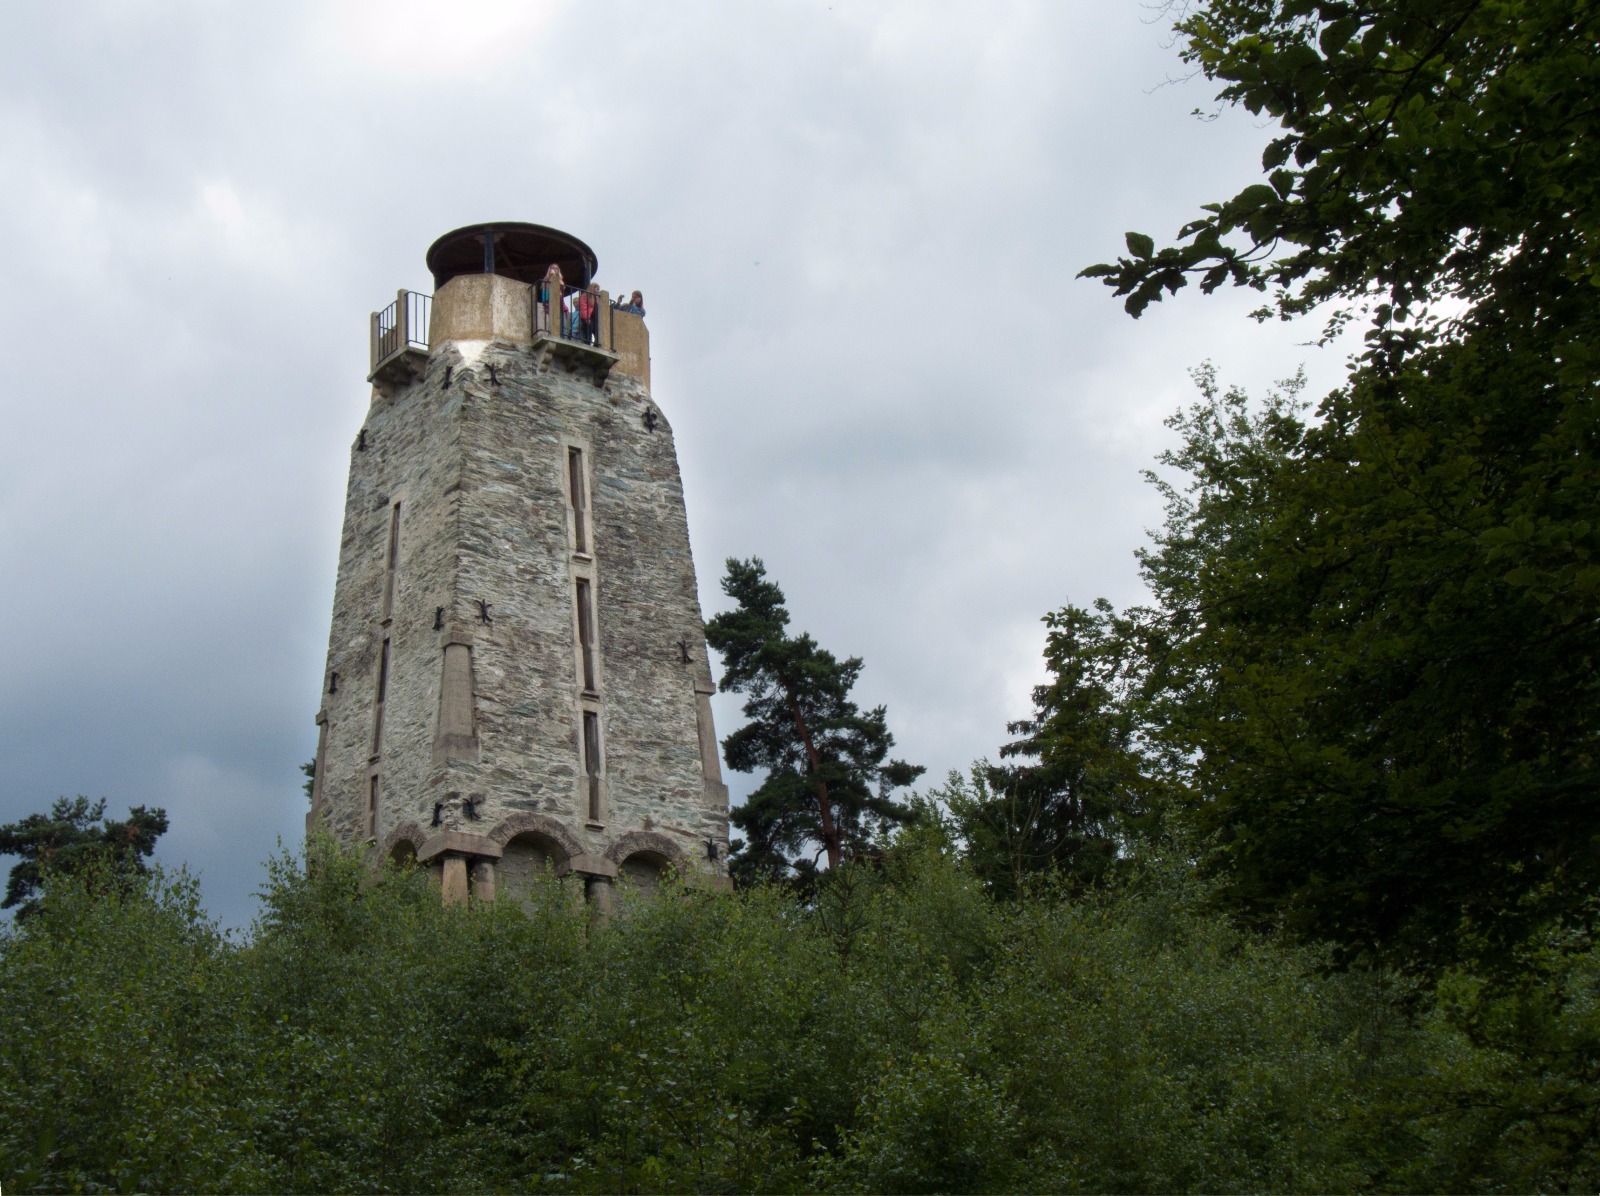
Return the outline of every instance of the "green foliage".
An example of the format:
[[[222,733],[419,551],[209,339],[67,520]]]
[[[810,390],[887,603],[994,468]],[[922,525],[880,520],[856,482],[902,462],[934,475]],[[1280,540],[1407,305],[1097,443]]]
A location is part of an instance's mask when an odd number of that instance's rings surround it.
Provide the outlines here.
[[[81,795],[73,799],[57,798],[48,814],[33,814],[15,823],[0,825],[0,854],[22,857],[12,868],[1,908],[18,908],[18,918],[26,918],[39,910],[39,895],[46,878],[56,874],[76,876],[98,890],[118,883],[125,874],[142,874],[157,839],[169,828],[164,809],[133,806],[126,821],[104,820],[105,800],[91,803]]]
[[[1110,1191],[1178,1191],[1347,1190],[1371,1185],[1374,1177],[1360,1112],[1375,1075],[1356,1082],[1361,1059],[1350,1040],[1339,980],[1312,980],[1319,959],[1244,936],[1221,920],[1196,915],[1183,878],[1154,876],[1138,894],[1103,896],[1065,911],[1042,904],[1021,910],[1025,954],[993,997],[998,1052],[1037,1051],[1056,1065],[1025,1070],[1014,1093],[1021,1106],[1038,1110],[1036,1134],[1053,1145],[1062,1185]]]
[[[1127,859],[1136,839],[1152,834],[1150,793],[1154,771],[1138,715],[1143,659],[1126,641],[1131,626],[1102,601],[1091,611],[1069,606],[1047,616],[1046,665],[1052,680],[1034,690],[1034,715],[1007,727],[1018,738],[1000,749],[1007,765],[975,764],[966,778],[954,773],[931,797],[948,811],[953,833],[964,846],[966,858],[993,894],[1015,897],[1043,873],[1082,886],[1100,881]]]
[[[261,916],[247,937],[220,935],[199,910],[192,880],[155,871],[105,895],[62,880],[49,883],[37,916],[0,936],[0,1160],[8,1190],[1071,1191],[1527,1190],[1592,1186],[1600,1160],[1592,1132],[1600,955],[1583,936],[1548,936],[1527,951],[1527,983],[1509,984],[1455,969],[1434,990],[1400,987],[1380,973],[1328,973],[1323,953],[1248,933],[1209,911],[1184,869],[1137,872],[1085,899],[1042,885],[1021,900],[994,901],[971,873],[923,837],[872,867],[848,864],[823,878],[809,903],[775,887],[722,895],[668,886],[655,896],[629,895],[615,918],[596,925],[555,879],[536,885],[525,904],[447,908],[422,872],[379,874],[317,841],[307,861],[272,861]]]
[[[767,579],[762,561],[729,559],[722,589],[739,604],[706,623],[707,642],[723,656],[722,691],[749,694],[743,711],[748,722],[723,741],[725,760],[736,772],[766,771],[764,782],[731,815],[731,821],[749,836],[730,858],[730,869],[739,881],[816,878],[816,855],[825,854],[832,869],[847,859],[873,852],[885,831],[908,818],[908,809],[889,795],[917,778],[923,769],[885,757],[893,743],[883,706],[863,714],[849,696],[863,666],[860,658],[837,659],[806,634],[788,635],[789,614],[780,587]]]
[[[1556,931],[1521,947],[1516,972],[1486,978],[1457,967],[1446,974],[1422,1029],[1436,1042],[1434,1069],[1400,1094],[1396,1104],[1424,1148],[1400,1173],[1413,1187],[1443,1190],[1593,1190],[1600,1182],[1600,1161],[1594,1148],[1600,1113],[1600,954],[1587,934]]]
[[[1468,958],[1506,963],[1551,925],[1585,926],[1600,877],[1600,700],[1600,499],[1600,349],[1595,80],[1600,73],[1600,4],[1562,0],[1385,0],[1206,0],[1183,14],[1184,57],[1225,86],[1220,97],[1280,123],[1257,182],[1180,231],[1181,246],[1151,250],[1129,238],[1131,257],[1085,271],[1110,282],[1134,313],[1197,273],[1206,291],[1229,281],[1274,292],[1273,309],[1286,318],[1331,303],[1332,327],[1370,315],[1367,347],[1347,381],[1308,418],[1292,387],[1255,408],[1202,374],[1203,403],[1174,422],[1183,445],[1165,459],[1189,480],[1168,492],[1168,522],[1143,560],[1155,607],[1128,615],[1148,668],[1141,716],[1171,762],[1187,831],[1234,909],[1339,944],[1346,958],[1374,952],[1407,966],[1437,969]]]
[[[1291,316],[1330,300],[1383,299],[1388,319],[1401,320],[1451,297],[1471,306],[1472,318],[1492,322],[1494,313],[1591,309],[1600,274],[1595,225],[1600,174],[1594,93],[1600,81],[1600,5],[1584,0],[1205,0],[1184,12],[1177,26],[1184,60],[1224,86],[1218,99],[1274,120],[1281,129],[1262,155],[1263,176],[1181,229],[1179,245],[1158,249],[1150,237],[1128,234],[1129,257],[1082,272],[1107,281],[1135,315],[1197,276],[1206,293],[1228,283],[1275,291],[1275,310]],[[1577,328],[1570,343],[1586,343]]]
[[[248,1190],[260,1187],[261,1173],[241,1127],[250,1114],[237,1106],[226,1067],[238,1029],[232,1020],[243,1012],[226,973],[217,966],[226,944],[201,913],[194,879],[156,872],[98,891],[60,872],[47,877],[33,915],[0,939],[0,1075],[0,1166],[8,1188],[25,1191],[147,1190]]]
[[[1544,572],[1545,594],[1509,575],[1497,530],[1525,501],[1508,490],[1554,469],[1540,449],[1518,463],[1509,428],[1494,438],[1450,420],[1438,425],[1399,409],[1384,423],[1346,421],[1334,402],[1321,426],[1305,423],[1293,384],[1255,407],[1201,371],[1202,402],[1172,422],[1183,442],[1162,460],[1188,478],[1183,489],[1163,483],[1169,518],[1142,562],[1155,606],[1129,614],[1149,667],[1142,719],[1167,744],[1186,825],[1227,901],[1242,911],[1342,945],[1347,954],[1380,950],[1393,960],[1435,968],[1463,958],[1504,958],[1517,942],[1553,919],[1584,917],[1600,871],[1595,845],[1596,672],[1600,626]],[[1439,406],[1454,380],[1443,376],[1413,385],[1408,403]],[[1570,491],[1562,500],[1575,512],[1596,502]],[[1483,393],[1464,386],[1453,397],[1470,405]],[[1488,470],[1483,455],[1510,457]]]
[[[859,1128],[847,1137],[842,1150],[819,1167],[822,1187],[841,1191],[918,1193],[1008,1191],[1029,1187],[1021,1146],[1022,1118],[1000,1090],[949,1056],[914,1057],[902,1068],[886,1072],[862,1100]]]
[[[1533,482],[1540,470],[1559,476],[1542,449],[1490,471],[1455,441],[1472,440],[1474,453],[1515,456],[1508,429],[1493,439],[1459,426],[1425,426],[1415,413],[1351,427],[1334,404],[1322,426],[1305,423],[1294,383],[1256,407],[1201,370],[1202,402],[1172,422],[1183,442],[1162,460],[1188,478],[1184,489],[1162,482],[1169,518],[1142,562],[1155,607],[1127,614],[1148,669],[1140,718],[1176,764],[1188,825],[1235,907],[1345,945],[1425,964],[1504,953],[1550,918],[1582,916],[1600,865],[1594,849],[1597,627],[1553,550],[1506,544],[1505,521],[1556,536],[1557,521],[1530,513],[1551,491]],[[1559,500],[1572,515],[1600,516],[1593,497],[1569,488]],[[1533,583],[1505,568],[1508,553],[1526,562],[1543,552]],[[1454,382],[1445,376],[1412,387],[1412,401],[1431,400]],[[1563,542],[1576,560],[1588,553],[1573,534]]]

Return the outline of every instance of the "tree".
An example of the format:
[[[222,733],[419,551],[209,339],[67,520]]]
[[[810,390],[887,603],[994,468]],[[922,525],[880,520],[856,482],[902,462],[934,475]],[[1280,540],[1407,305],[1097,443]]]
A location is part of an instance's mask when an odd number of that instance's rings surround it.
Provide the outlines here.
[[[968,779],[955,774],[939,795],[950,811],[967,858],[991,892],[1008,897],[1021,896],[1030,875],[1047,871],[1085,887],[1106,875],[1140,832],[1148,810],[1149,762],[1145,758],[1138,703],[1143,658],[1127,644],[1126,636],[1136,627],[1101,600],[1094,611],[1069,606],[1045,616],[1048,633],[1045,658],[1051,681],[1033,690],[1033,717],[1008,724],[1008,732],[1020,737],[1000,749],[1007,765],[975,764]]]
[[[12,867],[2,908],[18,908],[19,919],[37,912],[46,878],[52,875],[103,877],[125,871],[141,874],[158,838],[169,828],[166,813],[162,808],[132,807],[127,821],[104,820],[105,799],[92,803],[82,795],[72,799],[58,798],[47,814],[33,814],[18,822],[0,826],[0,854],[20,856],[20,861]]]
[[[707,640],[723,657],[722,691],[749,694],[743,712],[749,721],[723,741],[728,766],[743,773],[766,769],[766,780],[730,818],[749,837],[733,856],[733,866],[745,879],[807,876],[815,872],[817,855],[825,855],[830,869],[847,858],[869,852],[879,831],[909,817],[909,809],[889,796],[894,789],[910,784],[924,770],[886,757],[893,742],[882,706],[862,714],[849,696],[863,665],[861,658],[837,659],[806,634],[791,637],[786,630],[790,618],[780,587],[767,579],[762,561],[729,559],[722,589],[739,605],[707,622]]]
[[[1374,298],[1380,328],[1435,311],[1446,298],[1467,308],[1451,325],[1463,330],[1512,322],[1586,344],[1578,328],[1561,329],[1565,315],[1594,321],[1593,287],[1600,276],[1594,211],[1600,176],[1595,145],[1600,5],[1591,0],[1206,0],[1178,8],[1183,60],[1225,85],[1218,99],[1274,119],[1281,129],[1262,155],[1266,181],[1253,183],[1179,230],[1180,244],[1158,250],[1148,234],[1128,233],[1129,256],[1082,272],[1107,281],[1135,315],[1196,277],[1207,294],[1226,283],[1274,291],[1274,310],[1291,317],[1337,299],[1343,312]]]
[[[1397,962],[1431,967],[1462,958],[1500,958],[1550,919],[1587,918],[1600,867],[1595,855],[1600,632],[1573,590],[1540,598],[1508,568],[1497,535],[1510,519],[1549,529],[1508,479],[1531,483],[1539,464],[1495,470],[1482,459],[1507,447],[1463,444],[1482,433],[1425,426],[1417,409],[1353,421],[1346,395],[1324,404],[1322,425],[1307,422],[1292,387],[1256,404],[1200,372],[1203,401],[1172,421],[1183,442],[1162,460],[1187,477],[1183,486],[1163,482],[1168,519],[1141,561],[1155,604],[1127,616],[1140,624],[1149,674],[1143,719],[1165,743],[1184,821],[1228,903],[1248,915],[1341,943],[1348,954],[1384,954]],[[1407,400],[1418,407],[1470,402],[1478,391],[1447,373],[1408,377]],[[1570,491],[1563,500],[1599,519],[1594,500]]]
[[[1367,319],[1366,351],[1310,420],[1277,399],[1260,409],[1216,392],[1176,422],[1185,442],[1167,461],[1190,475],[1186,490],[1169,489],[1168,522],[1143,562],[1157,602],[1145,618],[1168,741],[1187,783],[1184,805],[1204,856],[1234,907],[1346,946],[1429,966],[1461,957],[1498,957],[1550,919],[1587,918],[1585,897],[1600,881],[1600,618],[1600,461],[1597,228],[1600,4],[1586,0],[1210,0],[1182,11],[1183,57],[1224,86],[1220,98],[1279,121],[1258,181],[1181,229],[1176,247],[1130,232],[1127,257],[1083,271],[1112,285],[1134,315],[1196,276],[1205,292],[1229,282],[1273,293],[1260,316],[1329,311],[1328,331]]]

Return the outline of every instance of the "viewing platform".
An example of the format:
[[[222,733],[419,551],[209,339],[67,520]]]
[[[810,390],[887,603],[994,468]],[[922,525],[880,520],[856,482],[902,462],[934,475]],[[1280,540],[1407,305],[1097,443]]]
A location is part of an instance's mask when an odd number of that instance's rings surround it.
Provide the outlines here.
[[[602,386],[614,368],[649,384],[648,334],[640,310],[612,305],[610,294],[592,282],[597,262],[592,250],[571,235],[533,224],[503,222],[468,226],[442,236],[428,251],[427,262],[437,287],[433,296],[402,289],[392,303],[371,315],[369,381],[386,387],[402,385],[423,372],[432,346],[455,340],[494,340],[527,346],[541,366],[556,360],[578,373],[588,373]]]

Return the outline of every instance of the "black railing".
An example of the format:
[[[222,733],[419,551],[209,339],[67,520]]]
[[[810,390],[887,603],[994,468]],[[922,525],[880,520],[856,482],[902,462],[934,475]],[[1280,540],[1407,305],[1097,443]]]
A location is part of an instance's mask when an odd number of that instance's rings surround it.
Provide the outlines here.
[[[532,285],[533,329],[535,336],[542,335],[605,349],[610,349],[610,308],[608,298],[595,283],[583,288],[561,284],[558,299],[552,296],[552,286],[542,281]]]
[[[585,287],[555,286],[542,281],[531,285],[532,331],[535,341],[542,337],[597,348],[609,352],[613,349],[612,316],[616,308],[594,282]],[[387,307],[371,314],[370,345],[372,375],[384,371],[385,378],[394,371],[389,366],[411,351],[428,352],[431,342],[431,295],[402,290]],[[393,369],[412,369],[416,361],[402,363]],[[521,339],[513,332],[510,339]]]
[[[407,349],[427,350],[429,346],[429,326],[432,296],[416,292],[400,291],[395,301],[371,317],[371,366],[374,371],[386,361]]]
[[[544,334],[558,337],[564,335],[568,321],[566,313],[566,293],[571,288],[561,287],[553,288],[548,279],[531,285],[534,336]],[[552,290],[558,292],[552,296]]]
[[[609,322],[604,318],[609,314],[605,297],[594,283],[587,288],[565,288],[564,306],[568,312],[566,338],[596,347],[602,347],[603,324]]]

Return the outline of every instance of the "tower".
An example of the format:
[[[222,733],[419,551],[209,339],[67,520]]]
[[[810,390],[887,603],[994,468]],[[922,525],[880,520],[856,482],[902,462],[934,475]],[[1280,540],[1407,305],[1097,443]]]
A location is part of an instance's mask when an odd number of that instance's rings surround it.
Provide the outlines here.
[[[615,306],[594,284],[596,254],[574,236],[533,224],[501,222],[464,227],[439,238],[426,253],[435,294],[403,292],[371,321],[371,403],[352,450],[308,827],[323,826],[341,843],[383,858],[413,858],[437,872],[446,901],[517,891],[539,868],[581,877],[591,899],[604,906],[621,877],[649,886],[669,869],[714,884],[726,877],[727,807],[710,707],[711,683],[672,428],[650,394],[648,334],[642,312]]]

